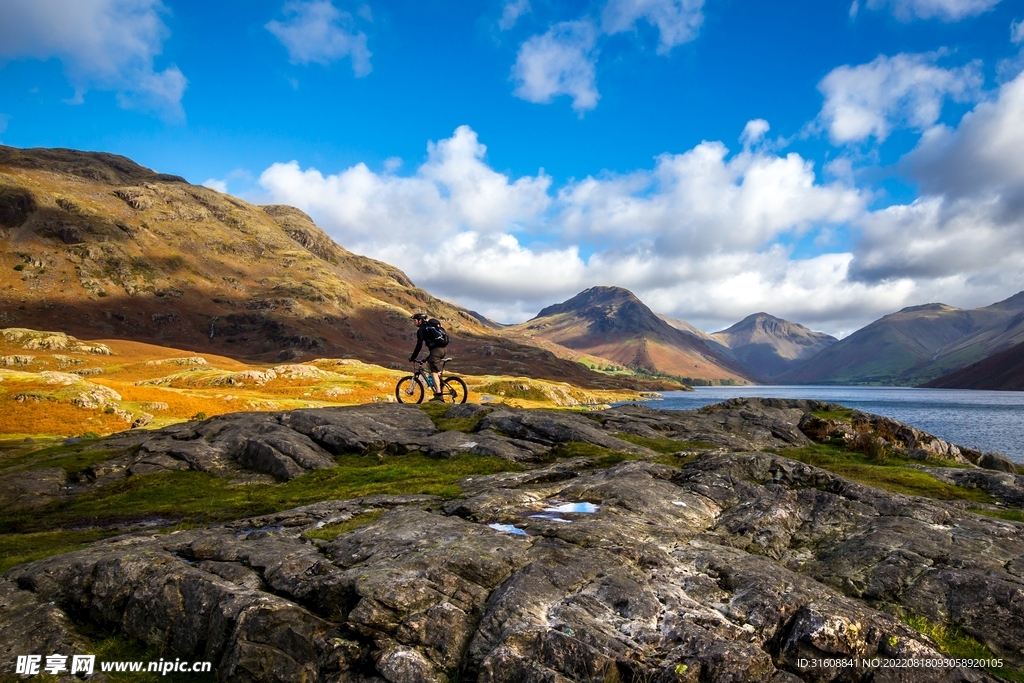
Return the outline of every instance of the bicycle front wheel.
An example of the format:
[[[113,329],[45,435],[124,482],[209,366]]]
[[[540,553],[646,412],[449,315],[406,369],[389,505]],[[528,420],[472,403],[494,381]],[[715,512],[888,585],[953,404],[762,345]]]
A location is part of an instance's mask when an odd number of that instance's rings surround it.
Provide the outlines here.
[[[396,386],[395,394],[396,398],[399,403],[414,403],[418,404],[422,402],[424,397],[424,387],[417,377],[413,376],[407,376],[400,379]]]
[[[442,391],[443,400],[447,403],[461,404],[466,402],[468,395],[468,389],[466,383],[459,377],[452,376],[443,379],[443,393]]]

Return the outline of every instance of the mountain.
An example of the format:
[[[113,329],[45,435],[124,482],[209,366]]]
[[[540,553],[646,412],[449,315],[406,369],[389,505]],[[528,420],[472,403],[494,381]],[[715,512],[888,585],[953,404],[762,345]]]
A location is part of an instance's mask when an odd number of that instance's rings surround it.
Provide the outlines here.
[[[923,384],[922,387],[953,389],[1010,390],[1024,391],[1024,343],[1020,343],[983,360]]]
[[[443,320],[453,337],[457,371],[465,373],[522,375],[567,381],[585,387],[657,388],[653,384],[599,374],[536,345],[523,335],[507,334],[471,311],[430,296],[394,266],[354,254],[336,244],[304,212],[285,206],[259,207],[174,176],[158,173],[117,155],[57,149],[22,149],[0,146],[0,326],[62,331],[84,339],[109,338],[132,340],[262,362],[323,357],[351,357],[383,365],[405,365],[416,336],[408,315],[422,309]]]
[[[776,380],[787,383],[918,385],[978,361],[1024,339],[1024,291],[1004,301],[981,308],[965,310],[938,303],[909,307],[881,318],[820,352],[797,367],[779,376]]]
[[[749,316],[725,330],[708,335],[723,347],[726,354],[754,374],[767,378],[774,378],[795,367],[839,340],[826,334],[813,331],[801,325],[760,312]]]
[[[511,328],[524,334],[543,338],[568,348],[606,359],[631,368],[655,374],[669,375],[699,382],[718,381],[744,383],[754,380],[749,373],[695,334],[677,329],[654,313],[628,290],[617,287],[593,287],[562,303],[544,308],[534,319]]]

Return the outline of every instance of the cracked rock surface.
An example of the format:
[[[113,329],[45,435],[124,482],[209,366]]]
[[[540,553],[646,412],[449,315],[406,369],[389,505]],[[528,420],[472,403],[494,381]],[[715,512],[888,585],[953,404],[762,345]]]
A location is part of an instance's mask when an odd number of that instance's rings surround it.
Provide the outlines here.
[[[488,438],[536,457],[560,442],[584,441],[637,456],[604,469],[588,457],[536,464],[527,470],[468,478],[462,482],[463,497],[383,496],[324,502],[274,514],[167,534],[134,534],[98,542],[85,549],[14,567],[0,581],[0,647],[7,662],[19,653],[81,650],[90,628],[123,633],[152,644],[164,644],[184,658],[212,661],[220,680],[366,683],[572,681],[995,681],[985,670],[949,666],[926,669],[811,667],[802,662],[854,658],[944,659],[936,644],[898,618],[917,615],[937,624],[955,624],[1013,667],[1024,668],[1024,525],[972,513],[956,504],[889,493],[762,450],[811,443],[798,426],[813,407],[806,402],[750,401],[684,415],[629,406],[588,416],[498,409],[483,418],[474,434],[439,432],[421,410],[399,406],[367,406],[344,424],[334,409],[248,416],[266,427],[244,431],[225,419],[153,436],[159,441],[201,442],[237,455],[262,442],[282,454],[292,444],[295,463],[336,451],[474,450]],[[713,445],[678,467],[651,462],[650,453],[612,435],[625,433],[700,441]],[[1020,494],[1020,483],[1013,474],[968,467],[961,470],[1008,498]],[[303,532],[363,516],[373,520],[328,542],[305,538]],[[281,436],[284,428],[308,438],[308,442]]]

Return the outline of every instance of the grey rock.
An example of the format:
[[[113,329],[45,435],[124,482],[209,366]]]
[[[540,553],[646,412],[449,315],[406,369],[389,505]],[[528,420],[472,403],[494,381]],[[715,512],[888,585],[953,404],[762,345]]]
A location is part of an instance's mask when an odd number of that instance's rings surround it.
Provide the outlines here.
[[[1000,453],[994,452],[989,452],[981,455],[976,462],[979,467],[991,470],[995,470],[1013,474],[1017,474],[1017,467],[1015,463],[1006,456]]]
[[[0,506],[11,512],[41,507],[59,499],[63,494],[65,488],[69,483],[66,471],[62,468],[39,468],[28,470],[21,470],[0,476]]]
[[[61,647],[87,652],[93,628],[118,632],[196,660],[213,661],[222,680],[331,682],[506,681],[993,681],[984,670],[949,667],[922,669],[821,668],[804,662],[852,658],[943,659],[935,643],[893,616],[898,613],[960,628],[1014,667],[1024,667],[1024,524],[972,514],[965,505],[889,493],[760,449],[810,443],[800,425],[819,438],[835,428],[808,420],[814,402],[743,400],[688,414],[667,414],[633,406],[584,415],[497,408],[482,417],[478,432],[439,432],[423,411],[411,406],[373,406],[219,418],[155,433],[150,440],[118,434],[105,447],[123,449],[103,477],[183,467],[230,473],[256,470],[284,478],[329,465],[330,452],[422,453],[441,458],[470,451],[528,462],[545,458],[555,444],[579,441],[623,451],[636,457],[604,469],[593,458],[575,458],[461,481],[464,498],[444,501],[434,496],[379,496],[333,501],[171,534],[135,533],[13,568],[0,581],[0,640],[26,653]],[[1014,473],[974,468],[921,467],[956,485],[980,487],[1008,505],[1024,502],[1024,487]],[[680,468],[651,462],[651,453],[615,437],[616,432],[714,443]],[[383,515],[328,542],[304,537],[303,533],[374,512]],[[891,442],[902,447],[932,443],[911,431]],[[885,435],[898,428],[868,419]]]

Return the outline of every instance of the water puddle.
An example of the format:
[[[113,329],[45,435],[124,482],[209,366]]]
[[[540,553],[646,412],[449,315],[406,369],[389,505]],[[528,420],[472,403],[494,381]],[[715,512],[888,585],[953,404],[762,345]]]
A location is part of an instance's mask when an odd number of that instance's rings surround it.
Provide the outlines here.
[[[567,503],[551,507],[544,508],[543,512],[552,513],[576,513],[591,514],[597,512],[600,506],[587,502],[579,503]]]
[[[497,531],[510,534],[526,536],[528,535],[525,531],[511,524],[505,524],[493,523],[488,525],[491,528]]]

